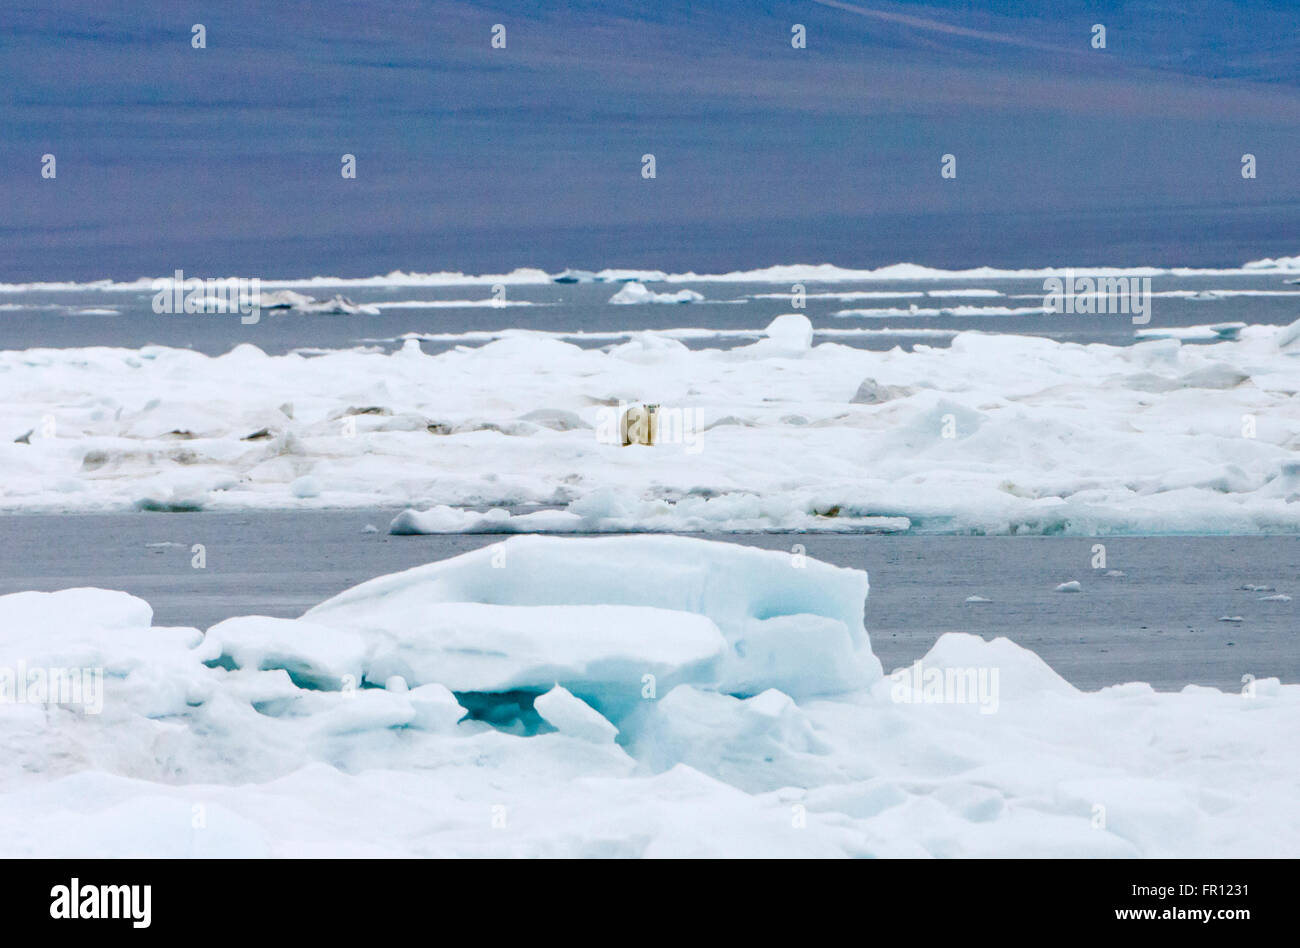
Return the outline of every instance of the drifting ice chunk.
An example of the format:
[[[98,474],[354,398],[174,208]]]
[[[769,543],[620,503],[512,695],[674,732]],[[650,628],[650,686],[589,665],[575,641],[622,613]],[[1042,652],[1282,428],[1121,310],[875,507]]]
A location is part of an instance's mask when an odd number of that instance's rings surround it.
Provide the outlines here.
[[[1231,322],[1211,325],[1184,327],[1162,327],[1139,330],[1135,331],[1135,338],[1139,340],[1151,340],[1176,339],[1187,342],[1207,342],[1236,341],[1247,324],[1240,322]]]
[[[703,295],[690,289],[682,289],[673,293],[656,293],[637,282],[629,282],[610,298],[609,303],[622,305],[631,304],[660,303],[671,304],[698,302],[704,299]]]
[[[577,269],[567,269],[551,277],[553,282],[563,284],[586,283],[597,282],[597,276],[596,272]]]
[[[290,290],[263,292],[258,299],[259,309],[284,309],[297,308],[317,302],[313,297]]]
[[[357,304],[341,295],[337,295],[325,301],[289,290],[262,293],[259,299],[259,309],[293,310],[299,312],[326,315],[379,315],[380,311],[377,307],[367,304]]]

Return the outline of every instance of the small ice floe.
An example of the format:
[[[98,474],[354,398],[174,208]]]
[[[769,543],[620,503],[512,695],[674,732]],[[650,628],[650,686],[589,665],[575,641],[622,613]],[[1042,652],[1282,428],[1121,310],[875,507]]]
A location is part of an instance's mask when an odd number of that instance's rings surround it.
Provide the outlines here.
[[[991,599],[977,595],[972,595],[965,599],[966,603],[978,604],[983,603],[992,603]]]
[[[363,528],[362,532],[366,534],[372,534],[379,533],[379,529],[376,525],[367,523]]]
[[[380,315],[380,310],[375,306],[355,303],[341,295],[336,295],[329,299],[323,301],[307,295],[288,290],[260,294],[258,305],[260,309],[291,310],[296,312],[326,315]]]
[[[600,278],[595,272],[575,269],[566,269],[552,277],[552,282],[563,284],[588,283],[598,282]]]
[[[1121,577],[1125,575],[1124,571],[1120,570],[1113,569],[1107,570],[1104,574],[1104,576],[1109,577]]]
[[[1080,582],[1076,580],[1063,583],[1056,586],[1054,591],[1061,593],[1077,593],[1082,591],[1082,587]]]
[[[315,300],[305,306],[295,307],[301,312],[328,315],[366,315],[375,316],[380,315],[380,309],[376,306],[356,303],[340,295],[336,295],[325,301]]]
[[[1222,616],[1217,620],[1221,622],[1238,623],[1244,622],[1244,618],[1241,616]]]
[[[1254,592],[1275,592],[1275,587],[1266,585],[1244,584],[1242,586],[1238,587],[1240,590]]]
[[[610,298],[609,303],[620,305],[653,303],[674,304],[698,302],[704,299],[703,295],[690,289],[682,289],[672,293],[655,293],[640,283],[634,281],[626,284]]]
[[[271,309],[289,309],[314,302],[314,297],[288,290],[282,290],[260,294],[258,301],[259,308],[264,310]]]
[[[1259,597],[1259,601],[1266,602],[1288,602],[1292,601],[1292,596],[1285,594],[1276,594],[1274,595]]]
[[[428,299],[394,300],[371,304],[377,310],[457,309],[491,307],[495,308],[524,306],[551,305],[546,303],[536,303],[524,300],[512,300],[491,296],[486,298],[470,299]]]
[[[1145,329],[1135,331],[1135,339],[1143,341],[1162,339],[1177,339],[1184,342],[1207,342],[1238,341],[1241,331],[1247,324],[1243,322],[1230,322],[1217,324],[1186,327],[1164,327]]]
[[[185,548],[186,544],[172,541],[163,541],[159,542],[154,542],[145,544],[146,548],[159,550],[168,549],[180,549]]]

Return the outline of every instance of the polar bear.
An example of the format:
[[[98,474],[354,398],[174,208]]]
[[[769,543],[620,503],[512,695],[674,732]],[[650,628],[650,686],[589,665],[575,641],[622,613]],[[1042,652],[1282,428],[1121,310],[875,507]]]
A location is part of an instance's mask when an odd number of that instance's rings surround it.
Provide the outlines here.
[[[659,405],[655,404],[633,405],[624,412],[620,420],[620,432],[623,446],[634,444],[654,445],[657,441],[658,429],[658,413]]]

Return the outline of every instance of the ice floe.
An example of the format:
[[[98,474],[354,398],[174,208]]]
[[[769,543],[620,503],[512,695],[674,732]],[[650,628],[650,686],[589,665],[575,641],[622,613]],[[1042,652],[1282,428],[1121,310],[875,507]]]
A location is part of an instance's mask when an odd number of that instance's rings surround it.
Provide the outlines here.
[[[628,282],[608,300],[612,304],[645,304],[649,303],[674,304],[698,302],[704,299],[703,294],[685,288],[674,292],[655,293],[639,282]]]
[[[1184,327],[1159,327],[1136,330],[1134,336],[1140,340],[1165,339],[1177,339],[1188,342],[1206,342],[1235,341],[1247,324],[1240,322],[1232,322],[1211,325]]]
[[[1240,694],[1199,687],[1163,694],[1137,683],[1081,693],[1032,653],[1007,640],[946,633],[916,662],[885,675],[870,649],[867,575],[792,554],[682,537],[520,538],[362,584],[293,619],[241,616],[201,630],[154,626],[150,606],[127,593],[92,589],[0,595],[0,856],[96,856],[1286,856],[1300,847],[1293,795],[1300,768],[1300,689],[1246,668]]]
[[[367,277],[316,276],[293,278],[259,277],[263,288],[292,290],[328,287],[379,288],[560,284],[582,283],[726,282],[771,283],[817,283],[939,280],[1041,279],[1072,274],[1108,277],[1284,276],[1300,272],[1300,256],[1252,261],[1232,268],[1207,268],[1142,266],[1050,267],[1007,269],[987,266],[954,270],[903,262],[876,268],[849,268],[831,264],[787,264],[727,273],[671,273],[654,269],[608,268],[597,271],[570,268],[553,274],[537,268],[518,268],[508,273],[476,275],[455,271],[421,273],[401,271]],[[105,291],[110,292],[143,292],[151,289],[157,280],[169,281],[169,277],[143,277],[132,280],[56,281],[0,284],[0,293]],[[959,292],[950,295],[990,295],[979,289],[975,293]]]
[[[700,345],[713,330],[622,333],[603,349],[579,346],[552,335],[513,330],[481,344],[426,355],[411,337],[395,352],[361,350],[270,356],[248,343],[217,357],[163,346],[0,351],[0,510],[168,510],[386,506],[411,509],[395,532],[451,530],[515,532],[804,530],[1094,534],[1295,532],[1300,529],[1300,327],[1236,326],[1233,337],[1202,346],[1167,337],[1116,347],[976,332],[957,332],[950,346],[873,351],[841,345],[801,314],[787,314],[728,348]],[[669,435],[653,447],[623,447],[602,434],[617,420],[620,404],[657,404]]]
[[[259,294],[257,304],[262,310],[290,310],[295,312],[325,315],[380,315],[380,308],[374,305],[355,303],[341,295],[335,295],[329,299],[323,300],[289,290],[283,290]],[[216,298],[205,306],[205,312],[220,312],[227,302]]]
[[[963,317],[1039,315],[1051,312],[1045,306],[1019,307],[959,305],[940,307],[922,307],[912,304],[908,308],[894,307],[860,308],[834,311],[831,315],[842,318],[927,317],[944,316]]]

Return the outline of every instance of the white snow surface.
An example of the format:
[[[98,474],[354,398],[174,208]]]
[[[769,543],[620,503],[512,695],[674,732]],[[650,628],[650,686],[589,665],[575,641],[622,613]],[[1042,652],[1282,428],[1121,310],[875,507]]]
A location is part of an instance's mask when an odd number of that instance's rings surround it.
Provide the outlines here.
[[[215,358],[185,349],[39,349],[0,352],[0,510],[222,509],[385,506],[413,508],[396,527],[409,532],[456,530],[535,532],[805,530],[1096,534],[1208,532],[1293,532],[1300,528],[1300,327],[1236,326],[1237,338],[1196,346],[1168,337],[1119,347],[975,332],[958,333],[949,347],[877,352],[812,340],[806,316],[789,313],[750,345],[692,350],[668,334],[644,332],[601,349],[585,349],[546,335],[518,332],[475,348],[465,346],[428,356],[410,339],[397,352],[335,351],[318,356],[269,356],[248,343]],[[665,413],[658,445],[623,447],[607,435],[620,403],[657,403]]]
[[[787,554],[691,538],[635,536],[612,538],[517,537],[463,556],[363,583],[293,621],[243,616],[202,631],[154,626],[148,604],[123,592],[82,589],[0,596],[0,666],[103,668],[102,714],[49,703],[0,703],[0,854],[4,856],[895,856],[1294,856],[1300,848],[1294,793],[1300,774],[1300,687],[1260,678],[1239,695],[1196,686],[1165,694],[1138,683],[1081,693],[1010,640],[946,633],[916,665],[883,677],[863,627],[867,575]],[[511,687],[510,691],[461,691],[461,685]]]
[[[609,303],[622,305],[655,303],[666,304],[674,304],[698,302],[704,299],[703,295],[693,290],[683,289],[673,292],[655,293],[641,283],[633,281],[627,283],[609,299]]]
[[[948,349],[876,352],[814,340],[806,315],[779,316],[757,341],[731,349],[690,349],[667,334],[646,332],[597,351],[524,331],[480,346],[425,355],[411,338],[396,352],[348,351],[274,356],[245,344],[215,358],[175,348],[0,351],[0,510],[87,510],[395,506],[420,510],[399,524],[407,533],[469,528],[505,532],[697,531],[910,529],[916,532],[1043,533],[1293,532],[1300,528],[1300,344],[1300,326],[1233,326],[1235,337],[1202,347],[1165,337],[1118,348],[976,332],[958,333]],[[604,436],[620,403],[654,402],[676,418],[676,434],[651,447],[623,447]],[[882,395],[869,404],[854,399],[867,382]]]

